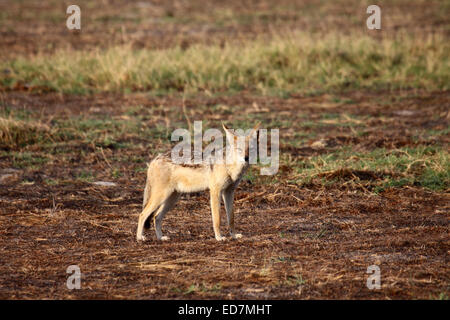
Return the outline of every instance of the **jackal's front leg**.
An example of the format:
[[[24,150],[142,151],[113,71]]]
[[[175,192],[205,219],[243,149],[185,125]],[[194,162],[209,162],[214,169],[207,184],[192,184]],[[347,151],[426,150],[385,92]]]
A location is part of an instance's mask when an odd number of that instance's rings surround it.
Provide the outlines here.
[[[226,238],[221,236],[220,229],[220,190],[214,189],[212,188],[210,192],[211,202],[211,208],[213,227],[215,235],[216,240],[221,241],[225,240]]]
[[[242,234],[236,233],[235,234],[234,215],[233,207],[234,195],[234,187],[230,187],[223,192],[223,196],[224,204],[227,215],[229,228],[230,228],[230,232],[231,236],[233,239],[237,239],[242,237]]]

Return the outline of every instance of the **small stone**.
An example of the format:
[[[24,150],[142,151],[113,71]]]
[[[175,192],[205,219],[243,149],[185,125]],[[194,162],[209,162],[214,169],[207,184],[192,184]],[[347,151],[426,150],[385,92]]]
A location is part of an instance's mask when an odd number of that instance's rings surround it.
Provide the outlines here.
[[[249,288],[245,289],[245,292],[252,293],[259,293],[264,292],[264,289],[262,288]]]
[[[17,169],[11,168],[7,168],[3,169],[0,169],[0,184],[10,184],[16,182],[21,179],[21,177],[22,171]]]
[[[92,183],[95,185],[96,185],[108,187],[112,187],[116,186],[116,183],[103,181],[97,181]]]
[[[392,112],[396,115],[401,116],[412,116],[417,114],[417,112],[410,110],[400,110]]]
[[[0,170],[0,174],[17,174],[21,173],[21,170],[16,169],[12,168],[5,168]]]
[[[19,175],[15,173],[6,174],[0,175],[0,184],[10,184],[18,181],[19,179]]]

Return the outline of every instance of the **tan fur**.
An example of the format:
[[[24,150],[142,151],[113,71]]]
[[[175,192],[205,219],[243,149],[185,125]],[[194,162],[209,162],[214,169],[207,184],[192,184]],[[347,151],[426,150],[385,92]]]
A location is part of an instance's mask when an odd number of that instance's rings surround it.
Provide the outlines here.
[[[217,163],[213,165],[206,163],[191,166],[176,164],[171,161],[170,157],[159,155],[149,164],[146,185],[144,191],[143,210],[139,217],[136,239],[139,241],[144,240],[143,229],[147,219],[153,218],[156,234],[158,240],[168,240],[168,237],[162,235],[161,224],[165,215],[175,204],[182,193],[187,193],[203,191],[209,189],[213,227],[216,240],[220,241],[225,239],[220,232],[220,209],[221,197],[224,203],[232,238],[241,238],[241,234],[235,233],[233,206],[234,193],[237,187],[249,165],[245,160],[245,156],[248,156],[248,147],[249,141],[259,126],[259,123],[245,139],[245,151],[237,150],[237,137],[224,126],[227,138],[231,146],[231,163]]]

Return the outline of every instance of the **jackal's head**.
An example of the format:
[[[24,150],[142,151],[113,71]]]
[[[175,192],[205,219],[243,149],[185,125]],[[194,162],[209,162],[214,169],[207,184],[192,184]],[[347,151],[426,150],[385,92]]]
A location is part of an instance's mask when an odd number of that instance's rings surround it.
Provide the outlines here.
[[[254,151],[254,160],[256,163],[256,154],[258,139],[258,129],[260,125],[260,121],[254,127],[254,128],[246,131],[229,129],[226,125],[222,123],[224,130],[226,134],[227,145],[226,152],[226,163],[244,163],[244,162],[248,164],[251,159],[251,151]]]

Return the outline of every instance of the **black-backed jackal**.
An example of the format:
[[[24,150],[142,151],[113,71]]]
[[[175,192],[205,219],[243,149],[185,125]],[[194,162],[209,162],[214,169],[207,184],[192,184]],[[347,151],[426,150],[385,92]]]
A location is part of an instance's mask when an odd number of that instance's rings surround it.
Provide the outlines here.
[[[255,137],[259,126],[259,122],[244,139],[244,143],[238,143],[238,137],[223,124],[228,144],[226,150],[227,160],[219,163],[203,163],[196,165],[175,164],[170,157],[159,155],[149,164],[143,202],[143,210],[139,217],[136,237],[138,241],[145,240],[143,233],[144,226],[149,227],[152,218],[154,223],[156,234],[158,240],[169,240],[167,236],[162,235],[161,224],[165,215],[175,204],[182,193],[189,193],[203,191],[209,189],[213,227],[216,240],[220,241],[225,240],[220,231],[220,209],[221,199],[223,199],[232,239],[241,238],[241,234],[235,232],[233,207],[234,193],[249,165],[249,149],[250,139]]]

